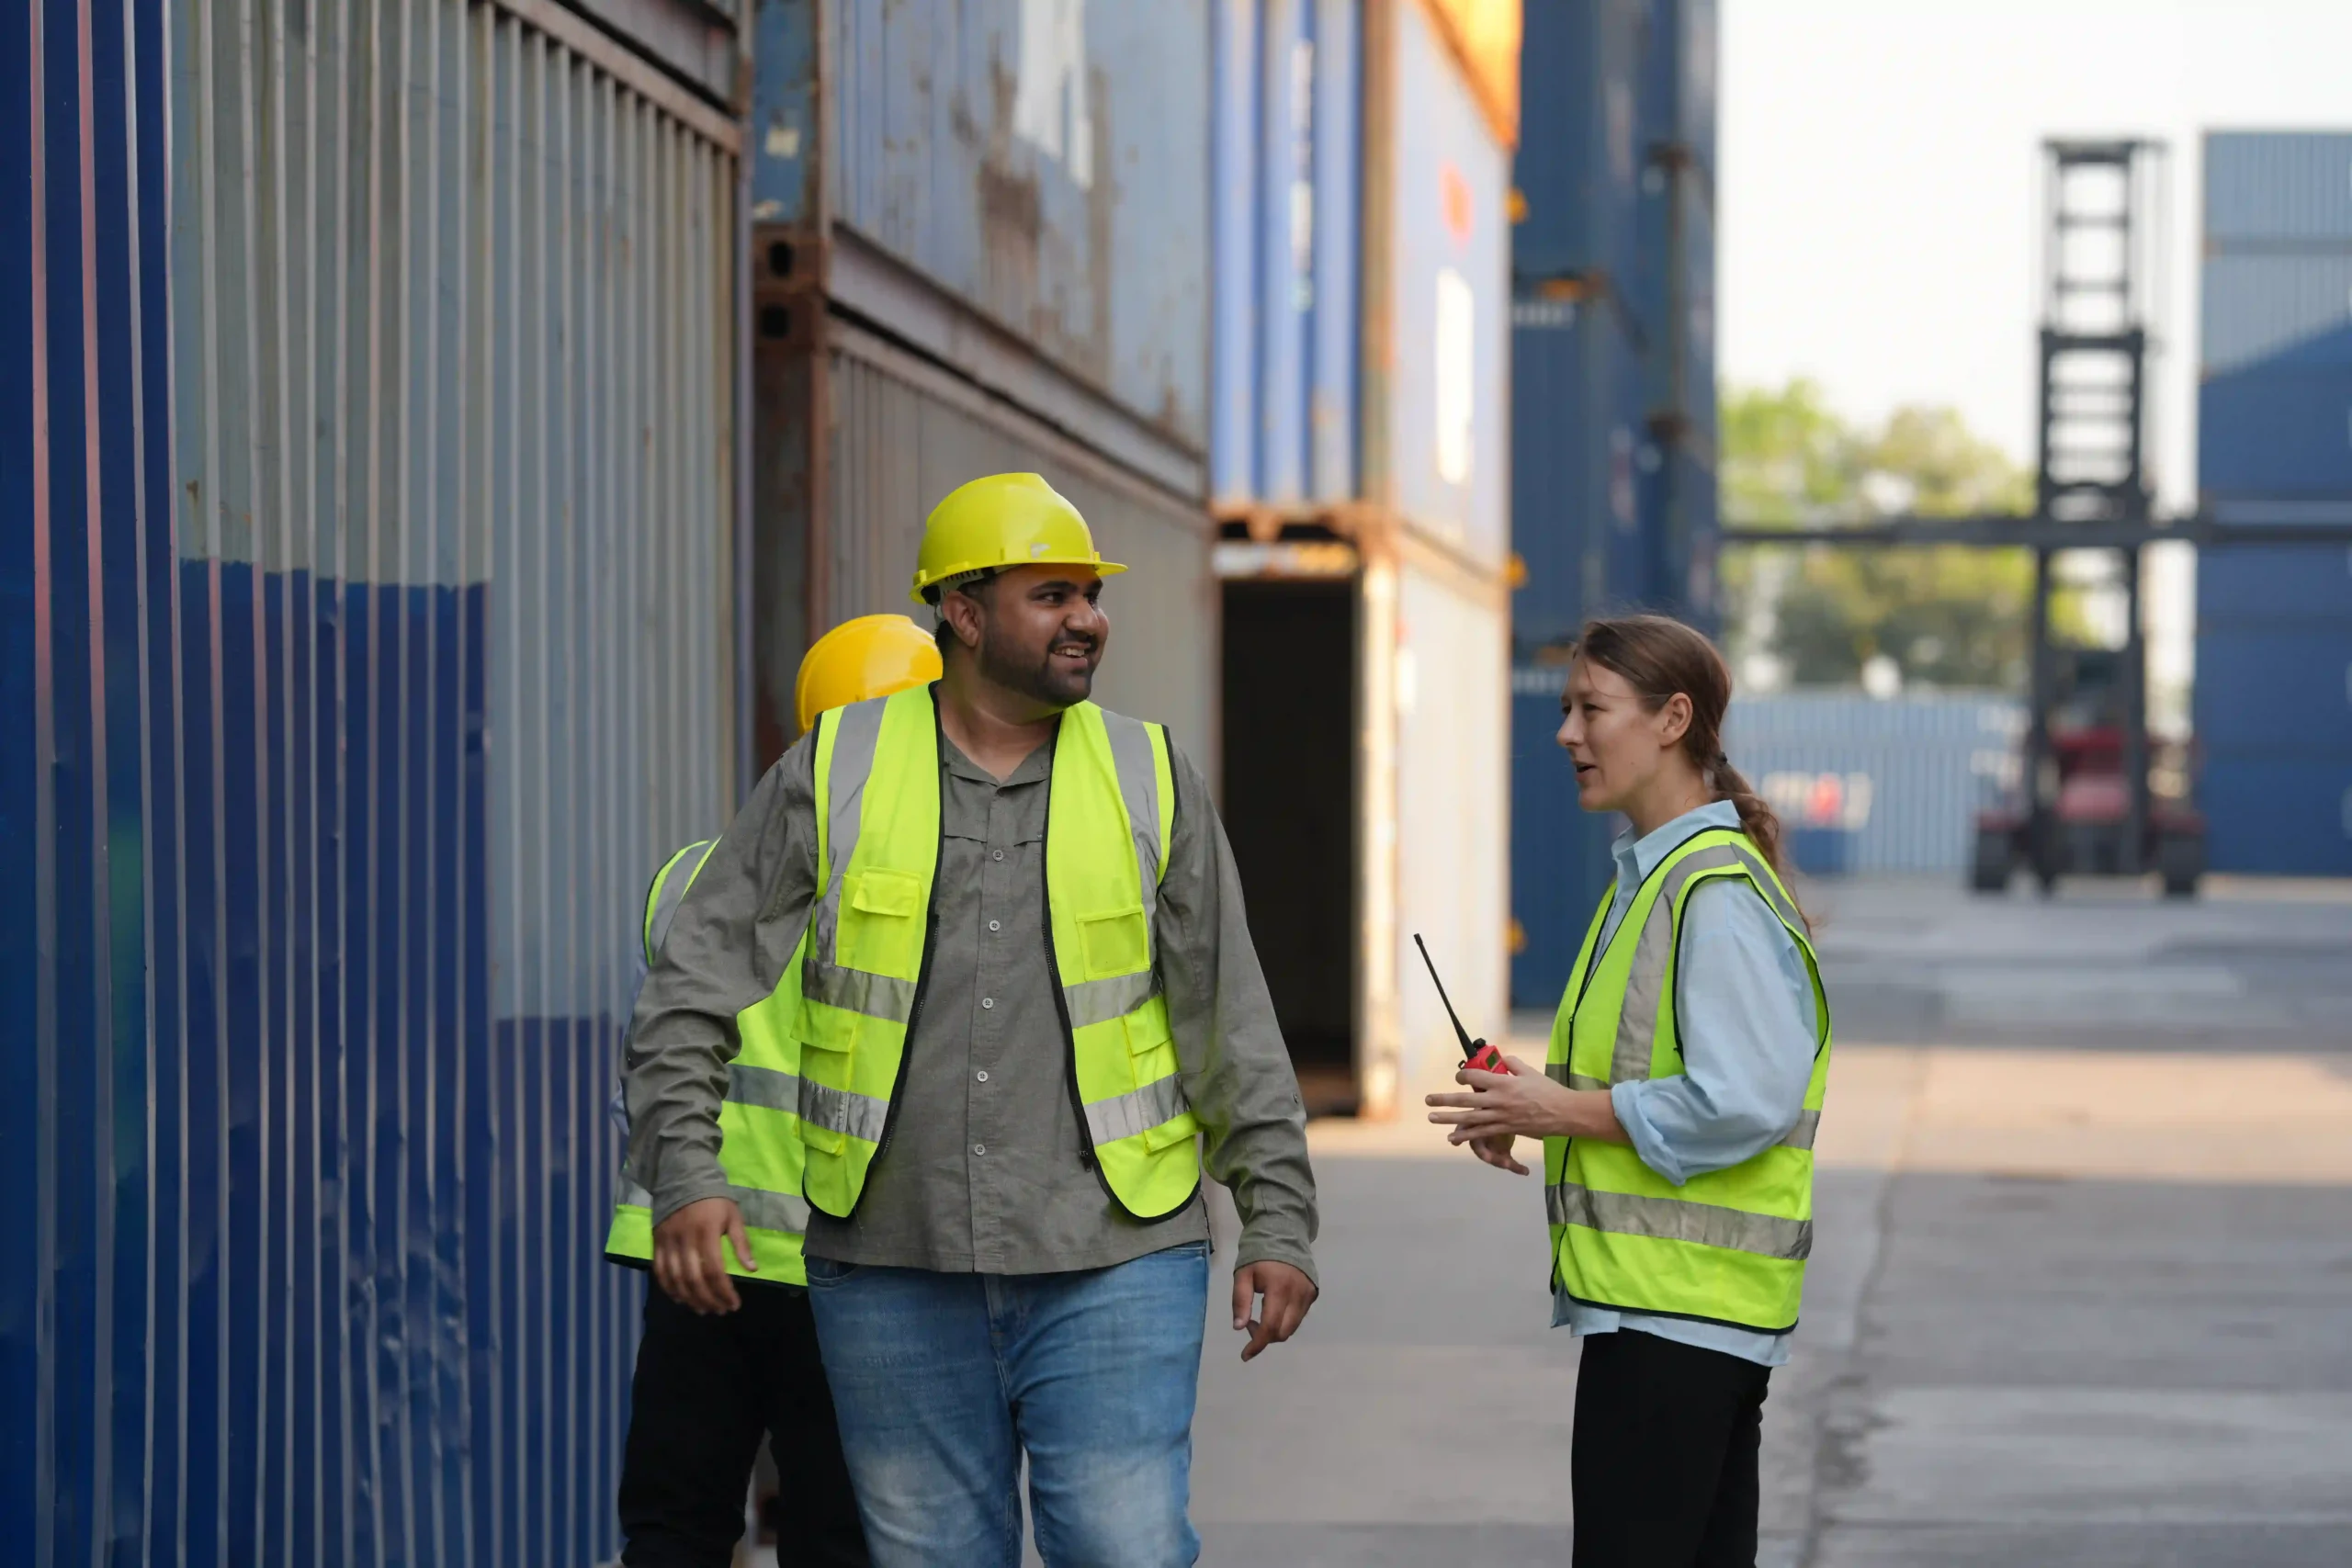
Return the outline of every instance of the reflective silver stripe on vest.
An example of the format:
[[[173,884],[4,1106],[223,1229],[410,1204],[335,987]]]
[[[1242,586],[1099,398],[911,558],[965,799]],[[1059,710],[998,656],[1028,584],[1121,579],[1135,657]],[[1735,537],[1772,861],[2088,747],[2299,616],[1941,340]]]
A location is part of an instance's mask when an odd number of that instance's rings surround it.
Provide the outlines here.
[[[808,1228],[809,1206],[797,1195],[738,1187],[731,1190],[747,1227],[801,1235]]]
[[[1821,1112],[1816,1110],[1804,1110],[1800,1114],[1792,1128],[1779,1143],[1779,1146],[1807,1150],[1813,1149],[1816,1139]]]
[[[1135,1135],[1172,1120],[1190,1109],[1178,1075],[1172,1075],[1124,1095],[1086,1104],[1085,1112],[1093,1145],[1097,1146]]]
[[[647,960],[650,964],[660,953],[675,914],[699,868],[716,846],[716,840],[706,840],[685,846],[672,860],[656,893],[647,929]]]
[[[1666,874],[1639,933],[1613,1044],[1610,1077],[1611,1083],[1646,1079],[1649,1076],[1653,1044],[1675,946],[1673,910],[1683,887],[1692,877],[1707,871],[1743,865],[1741,854],[1730,845],[1718,845],[1692,852],[1672,865]]]
[[[848,1090],[829,1088],[804,1077],[800,1080],[799,1114],[806,1124],[833,1131],[878,1145],[888,1121],[888,1101]]]
[[[1160,991],[1156,968],[1063,987],[1072,1029],[1118,1020],[1137,1010]]]
[[[1781,889],[1765,863],[1743,846],[1735,844],[1726,847],[1747,868],[1754,884],[1785,925],[1800,931],[1808,931],[1807,923]]]
[[[1159,992],[1156,958],[1156,900],[1161,853],[1158,779],[1149,728],[1144,722],[1102,709],[1123,803],[1129,818],[1137,860],[1140,897],[1146,921],[1146,952],[1152,961],[1144,971],[1063,987],[1066,1007],[1073,1030],[1111,1021],[1135,1011]]]
[[[1789,1261],[1802,1261],[1810,1257],[1812,1221],[1785,1219],[1719,1206],[1654,1196],[1601,1191],[1566,1182],[1546,1189],[1547,1211],[1551,1224],[1577,1225],[1606,1233],[1702,1245]]]
[[[865,1016],[905,1024],[912,1017],[917,982],[840,966],[834,961],[846,869],[854,852],[860,832],[863,796],[875,763],[887,697],[854,704],[834,713],[835,737],[827,780],[827,885],[811,912],[810,938],[802,974],[804,998]]]
[[[1587,1075],[1573,1073],[1568,1063],[1547,1062],[1545,1069],[1547,1077],[1570,1089],[1581,1090],[1602,1090],[1611,1087],[1606,1080]]]
[[[797,1113],[802,1082],[797,1077],[774,1069],[738,1063],[729,1065],[729,1082],[725,1097],[728,1101],[782,1111]]]
[[[808,1228],[809,1206],[798,1196],[734,1186],[729,1194],[736,1202],[748,1227],[802,1235]],[[651,1209],[653,1201],[650,1193],[632,1179],[624,1177],[620,1183],[616,1201],[623,1205]]]

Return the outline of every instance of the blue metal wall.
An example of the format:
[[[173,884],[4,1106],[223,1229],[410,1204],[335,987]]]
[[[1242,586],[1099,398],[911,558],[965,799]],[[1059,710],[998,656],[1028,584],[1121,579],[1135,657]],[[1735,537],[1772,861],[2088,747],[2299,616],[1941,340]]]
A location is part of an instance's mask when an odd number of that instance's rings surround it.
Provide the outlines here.
[[[660,852],[721,824],[733,795],[734,131],[566,13],[540,31],[496,6],[260,6],[232,22],[209,7],[45,0],[0,35],[0,79],[39,113],[13,118],[0,167],[28,171],[29,243],[6,246],[6,418],[0,805],[8,1012],[0,1025],[0,1148],[21,1203],[0,1268],[0,1539],[27,1564],[594,1564],[614,1555],[612,1495],[640,1285],[600,1258],[617,1149],[606,1118],[635,901]]]
[[[2241,519],[2279,522],[2352,515],[2352,134],[2232,133],[2207,137],[2201,310],[2199,483],[2201,496],[2223,525]],[[2202,758],[2197,793],[2209,824],[2209,862],[2219,871],[2352,874],[2352,824],[2345,817],[2352,773],[2352,578],[2341,548],[2210,548],[2200,556],[2194,721]]]
[[[1362,331],[1363,39],[1359,0],[1216,0],[1213,150],[1215,263],[1210,494],[1220,506],[1338,502],[1360,496],[1358,383]]]

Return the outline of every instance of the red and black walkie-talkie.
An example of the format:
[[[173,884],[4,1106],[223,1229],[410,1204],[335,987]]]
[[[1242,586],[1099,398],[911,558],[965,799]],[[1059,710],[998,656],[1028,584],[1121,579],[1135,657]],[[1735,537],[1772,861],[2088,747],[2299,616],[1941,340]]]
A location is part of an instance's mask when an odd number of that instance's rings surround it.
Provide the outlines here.
[[[1508,1074],[1513,1070],[1503,1058],[1500,1052],[1482,1039],[1472,1040],[1453,1010],[1424,942],[1418,932],[1413,939],[1419,949],[1459,1040],[1466,1066],[1479,1070]]]

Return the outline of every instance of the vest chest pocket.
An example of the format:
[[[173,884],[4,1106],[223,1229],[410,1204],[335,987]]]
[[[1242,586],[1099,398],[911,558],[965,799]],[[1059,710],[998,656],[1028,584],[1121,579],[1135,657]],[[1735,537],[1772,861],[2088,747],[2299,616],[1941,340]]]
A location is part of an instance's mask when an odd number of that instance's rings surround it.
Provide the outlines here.
[[[1143,908],[1139,906],[1077,917],[1086,980],[1108,978],[1142,972],[1150,965],[1148,926]]]
[[[912,979],[921,954],[924,897],[923,880],[910,873],[875,867],[851,875],[846,880],[836,936],[835,962],[839,966],[881,975]]]

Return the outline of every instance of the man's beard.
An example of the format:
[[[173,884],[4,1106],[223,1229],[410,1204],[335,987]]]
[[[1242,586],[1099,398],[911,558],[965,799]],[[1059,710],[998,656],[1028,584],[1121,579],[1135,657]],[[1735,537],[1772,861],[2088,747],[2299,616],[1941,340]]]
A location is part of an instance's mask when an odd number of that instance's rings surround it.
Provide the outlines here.
[[[993,683],[1056,707],[1069,707],[1090,697],[1093,674],[1092,663],[1070,669],[1057,664],[1051,649],[1076,638],[1057,635],[1041,658],[1032,658],[1026,652],[1000,640],[994,627],[985,629],[978,652],[980,672]],[[1099,643],[1090,643],[1090,648],[1099,649]]]

